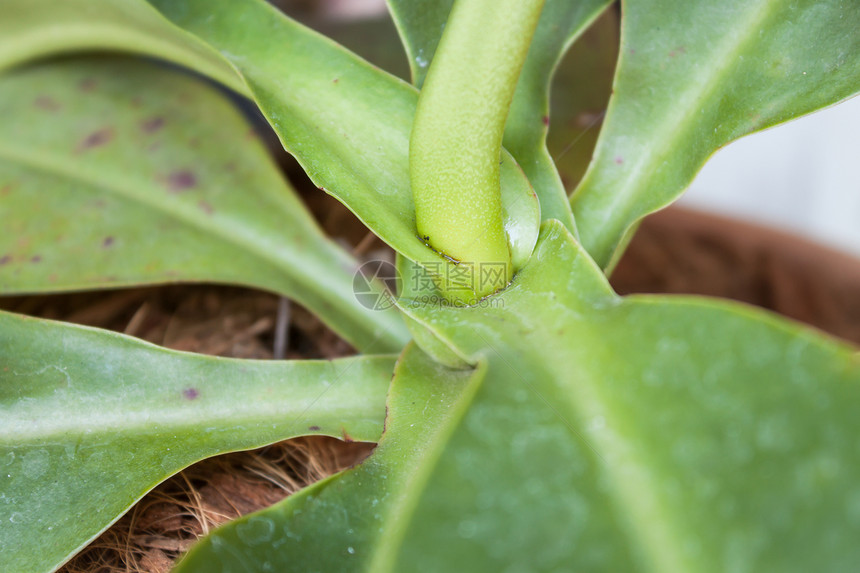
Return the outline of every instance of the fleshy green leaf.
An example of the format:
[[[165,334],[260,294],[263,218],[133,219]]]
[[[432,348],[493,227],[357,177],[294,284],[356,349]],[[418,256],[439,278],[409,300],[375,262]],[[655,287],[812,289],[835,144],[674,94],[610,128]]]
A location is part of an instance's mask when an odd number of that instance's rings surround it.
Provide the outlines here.
[[[334,571],[388,571],[384,558],[375,548],[380,544],[397,543],[399,527],[397,519],[408,511],[412,489],[420,489],[426,477],[414,469],[425,459],[436,456],[435,445],[443,443],[443,433],[463,415],[463,407],[483,377],[483,371],[450,371],[434,362],[411,344],[405,351],[396,369],[387,404],[386,430],[373,455],[358,467],[313,485],[270,508],[234,521],[215,531],[195,546],[180,563],[173,573],[245,572],[270,570],[283,572]]]
[[[295,22],[261,0],[150,0],[166,17],[219,50],[243,76],[259,106],[290,153],[294,154],[314,182],[348,206],[368,227],[399,252],[413,261],[444,261],[417,237],[408,169],[408,144],[417,98],[416,89],[374,67],[329,40]],[[501,169],[504,225],[511,242],[514,268],[523,265],[530,255],[536,239],[539,222],[539,205],[525,176],[507,152],[503,152]]]
[[[114,51],[143,53],[183,65],[221,82],[240,93],[247,91],[239,76],[220,55],[198,39],[182,32],[169,24],[143,0],[64,0],[57,2],[50,0],[1,0],[0,7],[2,14],[0,21],[0,70],[38,58],[73,52]]]
[[[351,288],[357,263],[325,237],[272,162],[244,119],[221,94],[194,78],[136,59],[68,59],[15,71],[0,78],[0,204],[0,293],[42,292],[182,281],[209,281],[244,284],[282,293],[305,305],[356,346],[371,351],[400,350],[409,336],[396,313],[367,310],[357,302]]]
[[[206,357],[165,350],[119,334],[0,313],[0,524],[0,570],[19,573],[51,571],[110,524],[153,486],[191,463],[216,454],[256,447],[298,435],[320,434],[372,442],[380,437],[385,411],[385,397],[394,363],[394,357],[364,357],[325,361],[253,361]]]
[[[582,2],[547,0],[526,61],[521,74],[506,126],[504,144],[523,168],[540,199],[542,219],[555,218],[561,220],[571,231],[575,228],[565,190],[545,146],[549,116],[548,94],[550,79],[562,55],[608,3],[610,0],[589,0]],[[390,11],[398,27],[411,66],[413,81],[419,88],[423,82],[449,14],[453,0],[388,0]]]
[[[372,456],[361,467],[306,490],[276,509],[223,530],[192,553],[186,571],[210,571],[216,562],[226,571],[266,571],[266,563],[280,571],[564,571],[851,571],[858,561],[860,457],[856,437],[860,431],[860,355],[857,350],[803,327],[746,306],[691,297],[615,296],[599,269],[560,223],[546,223],[533,258],[506,291],[468,309],[401,303],[413,316],[480,366],[455,399],[441,397],[449,387],[451,373],[426,371],[426,358],[408,351],[398,366],[398,373],[419,373],[396,380],[394,389],[433,387],[436,394],[410,395],[402,420],[388,428],[382,443],[419,428],[424,438],[417,447],[404,436],[403,467],[385,466],[387,479],[368,476],[388,458]],[[447,403],[450,413],[424,427],[423,410]],[[297,561],[276,561],[283,552]]]
[[[639,218],[670,203],[684,190],[705,161],[716,149],[737,138],[843,100],[860,90],[860,3],[841,0],[732,0],[717,2],[693,2],[685,0],[627,1],[623,6],[622,44],[613,95],[591,167],[571,201],[585,248],[603,268],[609,266],[625,234]]]

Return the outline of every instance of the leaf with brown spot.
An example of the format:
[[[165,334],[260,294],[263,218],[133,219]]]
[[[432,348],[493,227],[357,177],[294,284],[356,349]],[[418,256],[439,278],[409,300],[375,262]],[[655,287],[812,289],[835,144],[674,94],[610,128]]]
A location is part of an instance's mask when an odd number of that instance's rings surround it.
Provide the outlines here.
[[[91,92],[95,90],[98,84],[98,82],[95,78],[90,77],[84,78],[78,83],[78,88],[83,92]]]
[[[58,102],[53,99],[49,97],[43,96],[37,96],[34,101],[34,106],[40,109],[48,111],[58,111],[61,107]]]
[[[167,176],[166,182],[169,192],[176,193],[188,190],[197,186],[197,177],[192,171],[182,170],[171,173]]]
[[[115,133],[113,128],[107,127],[95,131],[87,135],[78,145],[76,149],[77,154],[91,149],[102,146],[113,140]]]
[[[372,311],[358,304],[351,289],[356,260],[326,238],[257,140],[245,140],[251,127],[225,96],[201,80],[139,60],[100,58],[64,60],[18,69],[0,78],[0,181],[5,183],[0,209],[0,253],[15,258],[5,261],[41,264],[5,264],[0,271],[0,294],[49,292],[183,281],[238,283],[280,293],[309,308],[357,348],[370,346],[373,351],[399,350],[409,337],[397,313]],[[76,113],[49,114],[33,105],[34,97],[50,98]],[[188,149],[188,140],[197,140],[199,149]]]
[[[141,122],[141,128],[144,132],[149,133],[153,133],[159,130],[163,127],[165,123],[165,119],[160,116],[149,118]]]
[[[196,461],[225,452],[259,447],[288,438],[312,433],[338,437],[343,430],[359,441],[377,441],[383,429],[384,402],[396,356],[353,357],[331,361],[272,361],[217,358],[168,350],[116,333],[0,312],[0,363],[9,369],[0,371],[0,462],[2,469],[0,516],[0,572],[53,571],[79,548],[101,532],[157,483]],[[237,401],[237,388],[241,388],[242,399]],[[319,428],[309,432],[309,423]]]

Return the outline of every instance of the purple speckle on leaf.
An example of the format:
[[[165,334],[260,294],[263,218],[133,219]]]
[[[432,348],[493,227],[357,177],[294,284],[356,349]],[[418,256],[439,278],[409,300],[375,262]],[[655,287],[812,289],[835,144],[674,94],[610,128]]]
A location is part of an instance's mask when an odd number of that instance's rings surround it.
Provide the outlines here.
[[[141,124],[141,129],[146,133],[153,133],[157,131],[163,127],[165,123],[165,119],[162,117],[153,117],[143,121]]]
[[[111,128],[103,128],[90,134],[80,142],[77,148],[78,153],[109,143],[114,137],[114,130]]]
[[[79,82],[79,89],[84,92],[90,92],[94,91],[97,86],[97,81],[93,78],[85,78]]]
[[[35,107],[47,111],[58,111],[61,107],[59,103],[51,97],[42,95],[35,98],[34,103]]]
[[[187,190],[196,186],[197,182],[195,174],[186,170],[171,173],[167,178],[167,186],[169,191],[176,193]]]

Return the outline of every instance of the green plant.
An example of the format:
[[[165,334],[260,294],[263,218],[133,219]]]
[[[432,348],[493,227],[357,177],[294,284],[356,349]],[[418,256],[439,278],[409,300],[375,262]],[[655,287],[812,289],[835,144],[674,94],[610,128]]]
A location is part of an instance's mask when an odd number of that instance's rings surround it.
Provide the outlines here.
[[[0,312],[0,570],[20,572],[54,570],[164,478],[206,456],[314,433],[380,442],[366,462],[212,533],[188,553],[176,571],[853,571],[860,561],[859,355],[857,349],[797,324],[739,304],[693,297],[617,296],[604,279],[640,218],[677,198],[712,151],[733,139],[847,98],[860,88],[860,4],[838,0],[627,0],[613,96],[589,170],[570,200],[545,146],[548,82],[561,55],[609,3],[605,0],[459,1],[448,19],[452,1],[388,0],[420,92],[257,0],[1,0],[0,7],[0,253],[0,292],[14,294],[183,281],[238,283],[277,292],[300,301],[365,354],[331,362],[225,360],[166,351],[118,334]],[[396,308],[375,312],[356,302],[351,289],[356,262],[322,235],[232,106],[210,84],[140,58],[79,56],[22,66],[44,56],[88,51],[123,52],[163,59],[196,71],[254,102],[315,183],[339,199],[397,252],[404,279]],[[479,284],[483,270],[500,266],[504,271]]]

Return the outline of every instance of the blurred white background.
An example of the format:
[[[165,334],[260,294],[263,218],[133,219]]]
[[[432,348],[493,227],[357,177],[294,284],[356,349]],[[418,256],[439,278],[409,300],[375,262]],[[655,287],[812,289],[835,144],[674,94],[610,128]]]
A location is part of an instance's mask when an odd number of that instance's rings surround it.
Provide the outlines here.
[[[860,96],[793,121],[744,138],[717,152],[705,166],[679,203],[684,206],[728,215],[784,229],[853,254],[860,257]]]

